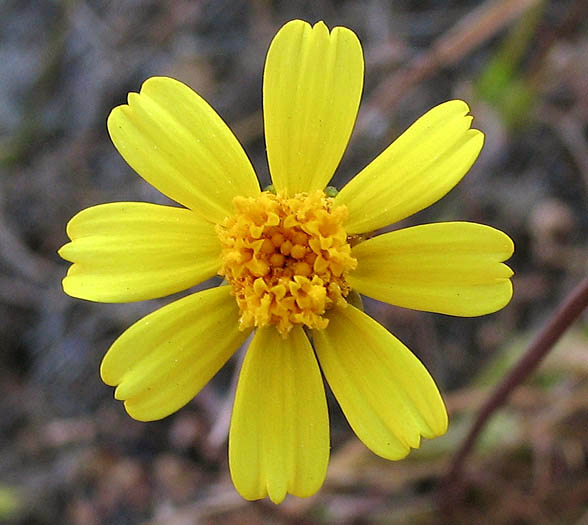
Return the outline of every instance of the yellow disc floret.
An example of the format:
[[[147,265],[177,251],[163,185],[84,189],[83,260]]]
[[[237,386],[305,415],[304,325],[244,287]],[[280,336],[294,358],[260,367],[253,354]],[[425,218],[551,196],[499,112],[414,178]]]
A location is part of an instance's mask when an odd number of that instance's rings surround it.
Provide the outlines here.
[[[351,255],[351,249],[343,224],[347,216],[346,206],[332,207],[333,200],[320,191],[287,197],[263,191],[258,197],[234,197],[233,202],[235,213],[216,227],[222,246],[220,274],[229,282],[240,309],[240,326],[243,330],[247,327],[273,325],[285,337],[295,324],[315,329],[324,329],[329,322],[324,313],[334,305],[344,306],[350,289],[345,280],[346,273],[356,267],[357,262]]]

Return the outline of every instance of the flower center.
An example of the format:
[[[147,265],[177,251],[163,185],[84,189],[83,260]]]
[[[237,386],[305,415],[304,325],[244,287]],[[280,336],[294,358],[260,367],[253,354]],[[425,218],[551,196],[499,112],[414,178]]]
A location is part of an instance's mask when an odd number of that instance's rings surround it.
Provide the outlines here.
[[[333,200],[319,191],[287,198],[265,191],[255,198],[235,197],[233,201],[235,212],[216,228],[222,246],[220,274],[229,282],[240,309],[240,328],[274,325],[284,338],[295,324],[323,330],[329,322],[324,313],[334,305],[345,306],[350,287],[345,280],[346,273],[356,267],[357,261],[351,255],[351,248],[343,225],[348,209],[344,206],[332,207]]]

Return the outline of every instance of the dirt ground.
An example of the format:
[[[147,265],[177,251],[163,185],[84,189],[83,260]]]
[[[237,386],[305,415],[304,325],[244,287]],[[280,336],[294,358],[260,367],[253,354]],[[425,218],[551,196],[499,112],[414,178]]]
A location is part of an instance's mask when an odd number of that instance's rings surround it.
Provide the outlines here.
[[[532,377],[519,387],[486,428],[455,493],[440,499],[441,480],[481,404],[567,294],[586,276],[588,253],[588,57],[587,4],[581,0],[369,1],[3,0],[0,9],[0,522],[13,524],[396,523],[588,524],[588,317],[584,313]],[[182,80],[206,98],[235,131],[265,184],[269,182],[263,137],[261,106],[262,71],[268,44],[280,25],[294,18],[350,27],[360,36],[366,59],[365,89],[358,121],[348,150],[333,182],[339,188],[430,107],[454,97],[466,100],[487,140],[482,155],[462,183],[440,202],[402,222],[400,226],[445,220],[467,220],[494,225],[514,238],[514,297],[510,305],[494,315],[468,319],[405,310],[367,300],[365,309],[421,357],[440,386],[450,410],[451,426],[448,435],[428,443],[401,462],[388,462],[373,455],[353,435],[331,395],[332,455],[327,481],[319,494],[306,500],[289,497],[282,505],[244,501],[234,490],[228,474],[226,444],[235,362],[231,362],[188,406],[162,421],[141,424],[129,418],[98,375],[100,360],[114,339],[132,322],[171,299],[114,305],[85,302],[64,295],[60,281],[69,266],[55,252],[66,241],[65,224],[80,209],[103,202],[131,200],[169,203],[127,166],[110,142],[105,125],[108,112],[151,75],[167,75]]]

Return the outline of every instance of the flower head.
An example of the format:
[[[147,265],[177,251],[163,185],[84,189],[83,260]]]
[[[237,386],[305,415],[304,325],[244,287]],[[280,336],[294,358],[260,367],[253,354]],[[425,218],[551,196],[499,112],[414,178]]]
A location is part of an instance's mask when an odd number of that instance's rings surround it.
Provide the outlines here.
[[[70,242],[60,249],[61,256],[73,263],[62,285],[70,296],[96,301],[123,302],[160,297],[187,289],[215,275],[223,276],[226,284],[188,295],[138,320],[113,343],[102,362],[101,375],[132,417],[145,421],[166,417],[190,401],[254,331],[240,374],[229,435],[229,463],[235,487],[247,500],[268,497],[279,503],[288,493],[306,497],[317,491],[325,478],[329,453],[329,423],[321,369],[356,435],[377,455],[398,460],[420,445],[421,437],[433,438],[447,431],[447,414],[437,387],[420,361],[397,339],[350,302],[350,290],[399,306],[461,316],[474,316],[493,312],[506,305],[512,296],[511,270],[501,262],[512,255],[513,243],[504,233],[487,226],[464,222],[425,224],[371,237],[372,232],[423,209],[445,195],[468,171],[482,148],[483,134],[472,128],[468,105],[456,99],[431,109],[337,193],[325,190],[346,148],[356,117],[363,84],[363,56],[355,33],[339,26],[330,32],[322,22],[312,26],[297,19],[285,25],[274,38],[266,60],[263,91],[266,145],[274,191],[261,191],[250,161],[229,128],[206,102],[184,84],[167,77],[150,78],[108,117],[111,138],[124,159],[147,181],[184,207],[128,202],[103,204],[81,211],[67,225]]]

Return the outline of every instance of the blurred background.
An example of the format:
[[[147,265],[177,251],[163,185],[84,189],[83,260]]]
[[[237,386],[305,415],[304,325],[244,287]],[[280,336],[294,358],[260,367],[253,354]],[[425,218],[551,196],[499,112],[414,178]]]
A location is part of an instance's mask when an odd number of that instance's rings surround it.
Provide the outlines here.
[[[588,99],[588,4],[580,0],[391,1],[1,0],[0,15],[0,522],[19,524],[250,523],[444,523],[588,524],[588,319],[586,314],[572,327],[536,373],[518,389],[485,430],[466,467],[460,495],[449,505],[441,505],[436,489],[478,408],[566,295],[587,274]],[[103,202],[129,200],[169,203],[126,165],[111,143],[105,128],[108,112],[151,75],[169,75],[185,82],[207,99],[231,126],[246,149],[264,184],[268,182],[261,113],[262,71],[268,44],[280,25],[293,18],[352,28],[362,40],[366,63],[365,89],[356,129],[333,184],[339,188],[430,107],[455,97],[470,103],[476,127],[486,132],[486,147],[467,177],[445,199],[394,227],[444,220],[467,220],[494,225],[514,238],[515,297],[507,308],[487,317],[467,319],[410,311],[366,300],[366,309],[422,358],[442,389],[450,412],[450,432],[396,463],[375,457],[355,438],[331,396],[332,456],[327,482],[317,496],[302,500],[290,497],[281,505],[245,502],[234,490],[228,475],[226,443],[235,362],[231,362],[188,406],[163,421],[145,424],[131,420],[99,378],[99,362],[113,340],[134,321],[172,299],[111,306],[67,298],[59,286],[68,266],[55,253],[66,242],[65,223],[80,209]]]

